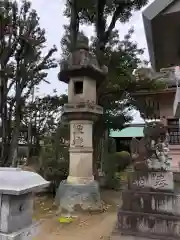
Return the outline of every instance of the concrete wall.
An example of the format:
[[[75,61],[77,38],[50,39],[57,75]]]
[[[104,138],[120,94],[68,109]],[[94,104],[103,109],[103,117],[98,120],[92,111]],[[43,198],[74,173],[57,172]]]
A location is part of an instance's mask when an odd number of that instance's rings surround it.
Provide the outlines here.
[[[169,92],[171,93],[166,93],[166,95],[162,94],[160,94],[158,98],[159,98],[160,115],[161,117],[165,116],[167,120],[169,118],[174,118],[173,113],[173,105],[174,101],[175,93],[173,93]]]

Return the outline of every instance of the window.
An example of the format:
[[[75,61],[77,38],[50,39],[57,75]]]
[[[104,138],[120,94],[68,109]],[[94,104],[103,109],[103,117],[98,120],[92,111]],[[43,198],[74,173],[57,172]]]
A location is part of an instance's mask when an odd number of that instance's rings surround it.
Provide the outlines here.
[[[179,123],[179,119],[168,119],[167,122],[169,135],[170,139],[169,143],[172,145],[179,145],[180,143],[180,132]]]
[[[74,84],[74,93],[77,94],[82,94],[83,92],[83,81],[75,81]]]

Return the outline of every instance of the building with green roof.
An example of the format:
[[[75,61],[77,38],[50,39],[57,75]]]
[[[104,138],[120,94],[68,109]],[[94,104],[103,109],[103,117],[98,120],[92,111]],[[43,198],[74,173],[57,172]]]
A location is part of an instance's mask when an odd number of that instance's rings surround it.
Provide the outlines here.
[[[115,139],[116,143],[116,150],[117,152],[122,151],[129,151],[130,153],[130,143],[133,137],[134,138],[140,139],[144,136],[143,132],[144,124],[135,124],[128,126],[121,130],[115,130],[117,131],[111,130],[109,136]]]
[[[110,137],[117,138],[133,138],[137,137],[140,138],[144,136],[143,131],[143,127],[127,127],[125,128],[120,131],[119,130],[113,131],[113,129],[110,133]]]

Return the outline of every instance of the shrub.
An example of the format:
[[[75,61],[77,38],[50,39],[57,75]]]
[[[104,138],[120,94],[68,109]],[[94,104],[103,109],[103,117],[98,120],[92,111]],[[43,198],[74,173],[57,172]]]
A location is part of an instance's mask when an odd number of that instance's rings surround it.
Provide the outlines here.
[[[55,194],[60,182],[66,179],[68,175],[69,164],[67,160],[65,160],[59,159],[58,161],[54,158],[47,158],[49,159],[45,159],[45,160],[41,167],[39,172],[46,180],[51,182],[50,186],[49,187],[49,193],[51,193]]]
[[[132,159],[130,153],[125,151],[120,151],[122,152],[118,152],[115,154],[117,159],[116,158],[117,166],[117,171],[119,172],[124,170],[132,161]]]
[[[49,189],[49,192],[55,194],[58,186],[61,181],[67,178],[68,174],[69,164],[69,158],[68,147],[63,144],[59,143],[58,145],[53,136],[49,136],[44,138],[43,142],[44,142],[41,150],[40,157],[40,168],[39,173],[47,180],[51,182]]]
[[[120,185],[120,174],[116,174],[119,172],[124,171],[124,170],[131,162],[131,157],[129,153],[125,151],[121,151],[123,152],[119,152],[107,154],[107,155],[105,158],[104,164],[104,168],[103,170],[105,174],[105,187],[109,188],[110,189],[119,189]]]

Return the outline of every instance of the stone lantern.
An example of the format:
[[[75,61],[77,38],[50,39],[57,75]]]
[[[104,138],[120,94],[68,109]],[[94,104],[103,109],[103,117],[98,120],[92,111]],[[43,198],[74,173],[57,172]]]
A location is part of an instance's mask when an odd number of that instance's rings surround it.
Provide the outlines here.
[[[60,199],[60,205],[62,210],[73,211],[75,206],[79,206],[80,208],[85,210],[90,209],[99,208],[100,204],[100,198],[98,185],[94,179],[93,172],[93,124],[103,112],[103,108],[97,104],[97,87],[104,81],[107,71],[105,67],[100,67],[96,59],[89,53],[88,40],[86,37],[79,38],[76,50],[68,57],[67,61],[63,62],[61,66],[61,70],[59,74],[59,80],[68,84],[68,103],[64,105],[62,116],[62,121],[68,121],[70,125],[70,136],[69,159],[69,175],[66,181],[60,184],[59,189],[57,194]]]

